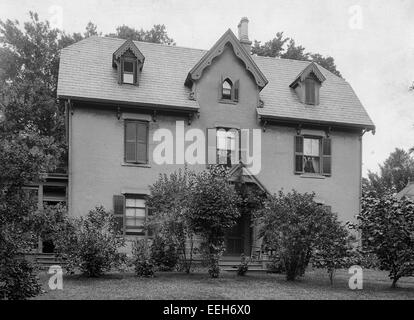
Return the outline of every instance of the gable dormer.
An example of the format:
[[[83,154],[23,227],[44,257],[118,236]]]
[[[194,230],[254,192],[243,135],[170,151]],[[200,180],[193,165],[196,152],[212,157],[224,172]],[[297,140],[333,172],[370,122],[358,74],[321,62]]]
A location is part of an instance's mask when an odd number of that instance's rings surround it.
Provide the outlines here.
[[[141,52],[137,47],[132,40],[126,40],[113,54],[112,65],[117,68],[118,74],[118,84],[127,84],[138,85],[139,74],[142,70],[145,59],[144,55]]]
[[[294,89],[301,102],[305,104],[312,105],[319,105],[319,92],[322,84],[326,79],[317,66],[313,61],[300,73],[290,85],[291,88]]]

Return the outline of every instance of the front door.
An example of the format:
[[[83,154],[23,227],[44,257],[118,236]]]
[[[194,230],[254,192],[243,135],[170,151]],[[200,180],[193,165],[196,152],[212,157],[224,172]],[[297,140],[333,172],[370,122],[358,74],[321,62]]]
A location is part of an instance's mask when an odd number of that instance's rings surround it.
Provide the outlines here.
[[[224,254],[226,255],[239,256],[244,253],[246,255],[250,255],[250,237],[251,233],[250,220],[250,215],[244,214],[238,220],[235,226],[233,227],[227,232],[225,240],[225,250]]]

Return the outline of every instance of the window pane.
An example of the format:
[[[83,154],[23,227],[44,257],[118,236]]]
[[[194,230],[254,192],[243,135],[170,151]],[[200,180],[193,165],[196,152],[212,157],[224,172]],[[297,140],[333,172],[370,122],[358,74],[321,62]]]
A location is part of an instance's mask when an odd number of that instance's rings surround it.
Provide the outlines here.
[[[124,72],[134,73],[133,72],[133,62],[129,61],[124,61]]]
[[[230,99],[231,97],[231,92],[232,86],[231,82],[227,79],[223,82],[222,87],[222,98],[225,99]]]
[[[137,207],[145,208],[146,203],[145,199],[135,199],[136,208]]]
[[[145,123],[137,123],[138,128],[137,131],[138,140],[141,141],[147,141],[147,124]]]
[[[136,139],[136,123],[132,122],[126,122],[126,137],[127,141],[135,141]]]
[[[128,208],[127,206],[126,211],[126,216],[129,217],[133,217],[135,218],[136,209],[134,208]]]
[[[136,217],[146,218],[144,217],[146,216],[145,211],[146,211],[145,208],[139,208],[134,210],[137,210],[135,211]]]
[[[126,207],[135,207],[135,199],[133,198],[126,198]]]
[[[127,217],[126,220],[126,226],[136,226],[136,220],[135,218]]]
[[[136,160],[136,143],[134,142],[129,142],[127,141],[125,145],[125,158],[127,162],[130,161],[135,162]]]
[[[221,129],[217,131],[217,149],[225,150],[226,148],[226,146],[227,132]]]
[[[124,83],[133,84],[134,82],[134,78],[133,73],[128,73],[124,72],[123,77],[123,81]]]
[[[320,173],[320,161],[319,157],[315,157],[305,156],[304,159],[304,171],[307,173]]]
[[[320,143],[319,144],[319,139],[315,139],[305,138],[304,141],[304,154],[310,156],[318,156],[320,155],[319,151],[319,147]]]

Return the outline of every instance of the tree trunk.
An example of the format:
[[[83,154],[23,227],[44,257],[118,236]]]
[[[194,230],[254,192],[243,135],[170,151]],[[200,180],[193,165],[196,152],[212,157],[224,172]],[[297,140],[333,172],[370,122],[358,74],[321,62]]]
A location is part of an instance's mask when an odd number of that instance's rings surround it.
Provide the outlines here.
[[[393,280],[392,283],[391,287],[394,288],[398,287],[396,285],[396,284],[399,278],[400,277],[396,277],[391,280]]]

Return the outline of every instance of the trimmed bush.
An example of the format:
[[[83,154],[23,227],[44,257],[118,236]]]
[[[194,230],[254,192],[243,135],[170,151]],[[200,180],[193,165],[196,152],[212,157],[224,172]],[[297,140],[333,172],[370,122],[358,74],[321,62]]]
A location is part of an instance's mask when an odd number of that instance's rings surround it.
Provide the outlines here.
[[[132,247],[132,261],[134,268],[136,276],[143,277],[153,277],[155,273],[155,266],[150,256],[150,250],[148,244],[146,240],[142,239],[140,240],[138,239],[133,242]]]

